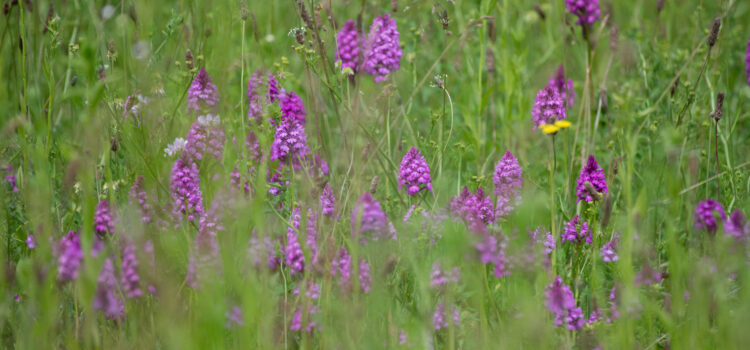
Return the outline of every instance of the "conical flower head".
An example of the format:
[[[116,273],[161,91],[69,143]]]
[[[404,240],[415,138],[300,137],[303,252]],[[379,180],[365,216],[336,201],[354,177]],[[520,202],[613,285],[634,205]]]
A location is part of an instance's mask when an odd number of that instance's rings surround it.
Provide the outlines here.
[[[260,72],[258,71],[252,74],[248,82],[247,94],[248,100],[248,119],[258,124],[262,123],[263,104],[262,106],[261,96],[262,90],[265,85]]]
[[[341,62],[341,69],[349,68],[356,73],[359,68],[360,40],[360,36],[353,20],[346,21],[337,35],[337,46],[336,59]]]
[[[105,313],[106,318],[114,320],[122,318],[124,314],[124,303],[117,291],[117,282],[115,276],[114,266],[111,259],[107,258],[105,261],[99,276],[97,284],[97,290],[93,302],[93,306],[94,310],[99,310]]]
[[[195,77],[189,89],[188,90],[187,103],[188,110],[192,109],[193,110],[198,111],[203,107],[202,104],[210,106],[215,106],[218,101],[218,91],[216,85],[213,84],[204,67],[203,67]]]
[[[695,224],[697,229],[704,229],[710,232],[716,232],[718,225],[716,218],[717,214],[722,220],[726,219],[725,211],[720,203],[711,199],[707,199],[699,203],[695,211]]]
[[[282,119],[276,127],[275,137],[271,147],[271,160],[278,160],[283,163],[290,161],[295,165],[300,164],[300,160],[310,152],[307,143],[307,137],[304,128],[304,123],[293,120]]]
[[[388,13],[374,19],[369,32],[365,49],[365,54],[363,66],[364,71],[369,74],[375,76],[375,81],[380,82],[385,80],[389,74],[399,69],[402,52],[399,41],[399,34],[395,21]]]
[[[206,114],[198,117],[197,121],[193,123],[186,138],[186,142],[185,151],[198,163],[202,161],[205,155],[214,160],[221,161],[224,148],[225,136],[224,128],[220,121],[220,117],[217,115]]]
[[[284,120],[297,122],[304,126],[306,121],[306,111],[302,99],[294,91],[288,91],[281,94],[280,102],[281,114],[281,119]]]
[[[547,287],[545,291],[546,300],[545,304],[549,311],[556,315],[563,314],[567,311],[576,307],[576,302],[570,287],[563,283],[561,277],[557,276],[553,282],[549,285]]]
[[[574,103],[575,95],[575,91],[573,85],[573,81],[570,79],[565,80],[565,73],[563,65],[560,65],[554,76],[549,79],[548,86],[553,88],[557,90],[562,96],[563,100],[566,104],[566,108],[570,108]]]
[[[586,182],[588,182],[592,185],[594,190],[599,193],[608,193],[607,185],[603,169],[597,163],[593,155],[588,158],[586,166],[582,168],[577,181],[577,202],[583,200],[587,202],[592,202],[596,200],[596,194],[591,193],[586,187]]]
[[[114,225],[115,219],[113,214],[110,209],[109,201],[105,200],[101,200],[97,205],[94,217],[94,231],[100,238],[104,238],[107,234],[111,235],[114,234]]]
[[[178,216],[187,215],[188,221],[195,221],[202,217],[204,213],[202,194],[200,187],[199,171],[195,162],[189,157],[184,154],[174,162],[170,179],[170,184],[171,196],[173,201],[172,210],[174,215]]]
[[[369,292],[371,289],[371,283],[370,266],[364,258],[362,258],[359,263],[359,267],[358,276],[359,274],[360,287],[363,292]]]
[[[350,289],[350,285],[351,271],[350,267],[351,263],[351,258],[347,250],[343,247],[341,247],[331,263],[331,275],[334,277],[339,277],[339,285],[343,293],[344,292]]]
[[[381,207],[380,203],[374,199],[369,192],[365,192],[353,207],[351,216],[352,232],[355,236],[359,235],[370,234],[374,240],[385,237],[387,225],[387,218]],[[362,240],[366,239],[362,236]]]
[[[724,223],[724,230],[727,235],[737,238],[750,238],[750,222],[747,221],[745,216],[743,212],[738,209],[734,211]]]
[[[430,169],[425,159],[415,147],[412,147],[401,160],[398,181],[398,189],[404,187],[407,193],[408,194],[413,196],[425,189],[432,191],[432,187],[430,173]]]
[[[321,194],[320,199],[322,210],[322,214],[326,216],[332,217],[334,215],[335,207],[335,199],[333,191],[329,184],[327,183]]]
[[[495,187],[494,193],[498,198],[496,209],[498,217],[504,216],[510,212],[520,199],[520,191],[523,183],[522,170],[515,156],[508,150],[496,165],[493,180]]]
[[[268,86],[267,97],[268,103],[273,103],[279,100],[279,98],[281,91],[280,85],[274,76],[275,75],[268,73]]]
[[[580,216],[577,215],[567,223],[565,227],[564,231],[561,236],[562,242],[569,241],[578,244],[586,243],[591,244],[593,240],[592,233],[589,229],[589,224],[581,219]]]
[[[135,245],[131,243],[127,243],[124,247],[122,253],[122,270],[121,283],[124,293],[127,298],[136,298],[143,295],[140,285],[140,277],[137,270],[138,268],[138,263],[135,250]]]
[[[555,121],[561,120],[566,118],[566,113],[563,95],[555,88],[548,86],[546,86],[537,93],[532,111],[533,130],[536,130],[541,124],[554,124]]]
[[[80,266],[84,257],[80,240],[80,235],[74,231],[69,231],[67,235],[62,238],[57,245],[57,279],[61,282],[65,282],[75,280],[78,276]]]
[[[286,244],[284,248],[285,264],[290,268],[290,275],[293,275],[297,272],[304,272],[305,260],[301,246],[297,237],[297,232],[300,226],[300,213],[299,208],[294,208],[292,211],[292,216],[290,219],[292,227],[287,227]]]
[[[131,187],[129,194],[130,201],[131,205],[137,202],[139,210],[141,217],[141,222],[146,223],[150,223],[152,219],[151,218],[153,214],[153,209],[152,205],[148,202],[148,198],[143,182],[144,179],[143,176],[139,176],[136,180]]]
[[[453,216],[463,219],[470,223],[479,223],[486,225],[494,222],[495,217],[495,213],[490,195],[486,197],[482,188],[478,188],[476,192],[472,194],[466,185],[459,195],[453,198],[450,205],[451,212]]]
[[[572,14],[578,17],[577,24],[582,26],[586,25],[590,25],[600,19],[601,14],[598,0],[565,0],[567,10]]]

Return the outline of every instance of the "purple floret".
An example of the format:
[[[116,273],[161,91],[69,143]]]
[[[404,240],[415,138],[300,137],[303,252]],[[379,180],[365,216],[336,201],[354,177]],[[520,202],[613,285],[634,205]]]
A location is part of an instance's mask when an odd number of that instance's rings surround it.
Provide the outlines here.
[[[389,74],[399,69],[402,52],[399,41],[399,34],[395,21],[388,13],[374,19],[369,31],[365,49],[365,56],[363,66],[364,71],[369,74],[375,76],[375,81],[380,82],[386,80]]]
[[[431,182],[430,169],[425,159],[419,151],[414,147],[412,147],[403,158],[400,164],[400,168],[398,176],[398,189],[404,188],[408,194],[413,196],[425,189],[426,189],[432,192],[432,186]]]

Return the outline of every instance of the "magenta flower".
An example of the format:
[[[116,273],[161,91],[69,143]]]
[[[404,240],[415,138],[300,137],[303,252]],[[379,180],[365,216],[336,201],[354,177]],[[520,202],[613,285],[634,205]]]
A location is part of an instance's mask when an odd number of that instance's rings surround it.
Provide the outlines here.
[[[724,230],[726,235],[731,236],[737,238],[750,237],[750,222],[747,221],[745,216],[743,212],[737,209],[729,216],[728,220],[724,221]]]
[[[80,266],[84,257],[81,245],[79,234],[72,230],[59,241],[56,248],[57,260],[57,279],[61,282],[65,282],[75,280],[78,276]]]
[[[444,303],[442,303],[437,306],[435,311],[433,315],[433,325],[436,331],[441,329],[445,329],[449,327],[449,323],[447,317]],[[456,327],[460,325],[460,313],[454,304],[451,308],[451,319]]]
[[[122,267],[121,285],[126,298],[136,298],[143,295],[140,285],[140,278],[137,270],[138,266],[137,258],[135,252],[135,245],[131,243],[126,243],[122,252],[122,262],[121,269]]]
[[[350,267],[351,263],[351,258],[347,250],[343,247],[341,247],[331,263],[331,275],[334,277],[339,277],[339,285],[341,288],[342,292],[348,291],[350,287],[351,271]]]
[[[172,210],[174,215],[179,216],[186,215],[189,221],[197,221],[204,213],[202,194],[200,188],[200,181],[198,168],[192,158],[182,155],[175,162],[172,169],[170,180],[170,184],[171,196],[173,201]]]
[[[589,229],[589,224],[581,219],[577,214],[573,219],[568,222],[565,226],[564,232],[561,234],[562,242],[569,241],[578,244],[586,243],[591,244],[593,239],[592,233]]]
[[[746,68],[746,73],[747,77],[748,85],[750,85],[750,41],[749,39],[747,46],[748,46],[745,60]]]
[[[244,326],[244,319],[242,310],[240,306],[233,305],[230,310],[225,313],[226,322],[224,326],[228,329],[235,327],[239,327]]]
[[[364,258],[361,258],[359,264],[359,275],[360,287],[362,291],[366,293],[371,290],[371,283],[370,266]]]
[[[374,19],[369,32],[366,44],[363,68],[366,73],[375,76],[375,81],[380,82],[385,80],[389,74],[399,69],[402,52],[400,45],[398,32],[395,20],[391,18],[389,13]]]
[[[341,62],[341,69],[349,68],[356,73],[359,68],[359,57],[361,44],[360,41],[360,36],[353,20],[347,20],[344,24],[337,35],[337,46],[336,59]]]
[[[213,160],[221,161],[224,148],[225,137],[225,133],[223,125],[221,125],[219,116],[208,114],[207,115],[199,116],[197,121],[193,123],[186,138],[187,142],[184,150],[194,159],[196,163],[200,163],[203,159],[205,155],[209,155]]]
[[[715,213],[723,220],[726,219],[726,215],[722,206],[720,203],[711,199],[707,199],[704,201],[699,203],[695,211],[695,226],[699,229],[704,229],[712,233],[716,231],[718,226]]]
[[[33,235],[29,233],[26,240],[25,241],[26,244],[28,249],[34,249],[36,246],[36,242]]]
[[[430,173],[430,169],[425,159],[419,151],[413,146],[404,156],[400,164],[400,168],[398,176],[398,189],[405,188],[407,194],[414,196],[422,190],[426,189],[432,192],[432,187]]]
[[[490,234],[484,233],[481,241],[476,244],[475,247],[479,255],[480,262],[484,264],[493,264],[493,273],[497,278],[501,278],[510,274],[510,262],[505,253],[506,245],[505,241],[498,242],[496,238]]]
[[[578,17],[578,20],[576,24],[583,26],[592,24],[600,19],[600,9],[598,0],[565,0],[566,7],[570,13]]]
[[[548,86],[546,86],[537,93],[532,111],[533,130],[536,130],[541,124],[554,124],[555,121],[561,120],[566,118],[566,113],[564,99],[563,95],[555,88]]]
[[[368,234],[371,235],[373,240],[377,240],[381,238],[385,238],[387,222],[386,214],[383,211],[379,202],[375,200],[369,192],[365,192],[353,207],[351,216],[352,234],[356,236]],[[361,237],[360,241],[364,244],[366,241],[366,237]]]
[[[320,197],[320,201],[322,209],[322,214],[329,217],[333,217],[335,209],[335,199],[333,191],[328,182],[324,188]]]
[[[487,225],[495,221],[495,212],[493,208],[492,201],[489,196],[485,196],[482,188],[478,188],[476,192],[472,194],[466,185],[462,190],[460,194],[452,199],[450,205],[450,209],[453,216],[464,220],[471,225],[481,223]]]
[[[310,152],[307,143],[307,137],[304,128],[304,124],[298,121],[282,119],[276,127],[275,138],[271,146],[271,160],[278,160],[283,163],[290,161],[299,164],[300,159]]]
[[[248,107],[248,119],[251,121],[255,121],[256,124],[260,124],[262,121],[263,107],[261,99],[261,90],[265,84],[259,71],[257,71],[251,75],[249,80],[247,89]]]
[[[575,95],[575,91],[573,85],[573,81],[570,79],[565,80],[565,73],[563,65],[560,65],[554,76],[550,78],[547,86],[555,89],[561,94],[562,98],[566,105],[564,106],[569,109],[574,103]]]
[[[141,222],[145,223],[149,223],[152,221],[151,217],[153,214],[153,209],[152,205],[148,202],[148,198],[143,182],[143,176],[139,176],[130,188],[129,197],[131,205],[137,202],[139,211],[141,216]]]
[[[6,170],[7,174],[8,174],[5,178],[5,179],[9,184],[11,188],[11,191],[16,192],[19,190],[17,186],[16,179],[17,179],[13,166],[8,166]]]
[[[282,120],[292,121],[301,123],[304,127],[306,120],[306,112],[303,101],[301,99],[294,91],[290,91],[288,92],[283,92],[280,97],[281,117]]]
[[[124,303],[117,291],[117,282],[116,282],[114,266],[111,259],[107,258],[104,262],[102,269],[98,278],[96,294],[95,294],[93,302],[93,309],[104,312],[107,318],[112,320],[121,319],[124,315]]]
[[[615,233],[612,239],[608,242],[603,245],[600,249],[600,254],[604,262],[616,262],[619,258],[617,254],[618,244],[619,239],[616,233]]]
[[[294,208],[292,211],[292,215],[290,219],[292,227],[287,227],[286,244],[284,248],[285,264],[290,268],[290,275],[294,275],[297,272],[303,272],[305,261],[304,255],[297,237],[296,231],[298,231],[300,226],[300,213],[299,208]]]
[[[593,155],[588,158],[586,166],[582,168],[577,181],[577,202],[583,200],[587,202],[591,202],[595,201],[599,193],[608,193],[608,188],[603,169],[597,163]],[[591,193],[586,187],[586,182],[589,182],[593,187],[597,194]]]
[[[430,287],[439,287],[447,285],[450,283],[458,283],[460,279],[460,273],[457,267],[454,267],[450,272],[441,270],[439,261],[435,261],[433,265],[432,270],[430,277]]]
[[[311,264],[317,264],[319,261],[319,253],[317,241],[318,235],[317,223],[318,219],[318,213],[308,208],[308,218],[306,230],[305,244],[310,251]]]
[[[501,217],[506,215],[512,211],[515,205],[520,199],[520,190],[523,183],[522,170],[515,156],[508,150],[497,163],[495,169],[493,180],[495,187],[494,193],[498,198],[496,208],[496,216]]]
[[[204,67],[202,67],[198,74],[197,74],[188,90],[187,103],[188,110],[192,109],[198,111],[203,107],[202,103],[209,106],[215,106],[218,101],[218,91],[216,85],[213,84]]]
[[[579,308],[576,307],[576,302],[570,287],[562,283],[561,277],[557,276],[553,282],[546,287],[545,294],[546,299],[545,304],[548,309],[555,317],[555,325],[559,327],[566,321],[570,322],[571,320],[576,326],[578,322],[579,317],[582,323],[583,316]]]
[[[113,235],[114,233],[114,229],[115,217],[111,212],[109,203],[107,200],[103,200],[98,203],[94,216],[94,231],[100,238],[104,238],[106,234]]]
[[[225,229],[221,222],[221,215],[224,211],[223,206],[223,198],[214,198],[211,208],[208,213],[200,218],[198,232],[195,237],[192,249],[190,254],[186,277],[186,282],[191,288],[198,289],[202,273],[205,271],[215,272],[219,269],[220,261],[220,255],[218,242],[216,238],[218,232]]]
[[[278,101],[280,96],[281,90],[279,83],[275,78],[274,75],[269,73],[268,78],[268,84],[267,99],[269,103],[272,103]]]

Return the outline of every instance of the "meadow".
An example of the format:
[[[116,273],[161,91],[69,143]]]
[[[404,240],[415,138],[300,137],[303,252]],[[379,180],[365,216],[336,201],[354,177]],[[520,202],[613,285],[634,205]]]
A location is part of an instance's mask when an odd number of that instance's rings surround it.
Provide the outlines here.
[[[0,29],[0,348],[40,349],[742,349],[750,343],[750,138],[750,0],[428,0],[230,0],[204,1],[4,0]]]

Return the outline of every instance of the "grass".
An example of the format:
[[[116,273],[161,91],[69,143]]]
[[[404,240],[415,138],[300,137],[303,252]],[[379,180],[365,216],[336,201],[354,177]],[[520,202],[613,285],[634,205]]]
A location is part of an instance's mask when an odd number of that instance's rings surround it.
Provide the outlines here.
[[[718,199],[728,214],[738,209],[750,215],[750,160],[746,151],[750,135],[750,90],[744,68],[750,4],[740,0],[667,2],[659,13],[654,1],[601,1],[602,16],[584,37],[562,1],[301,1],[312,24],[303,21],[297,1],[123,1],[110,3],[74,0],[9,3],[0,25],[0,165],[16,176],[17,192],[8,181],[2,181],[0,339],[6,348],[577,348],[739,348],[750,341],[750,276],[747,241],[695,228],[693,211],[701,200]],[[164,155],[164,147],[187,134],[196,117],[186,109],[187,89],[200,67],[205,67],[221,94],[216,108],[226,133],[222,160],[200,162],[200,184],[206,210],[230,197],[217,238],[220,250],[218,268],[201,271],[199,289],[185,284],[187,266],[199,224],[171,218],[170,176],[175,158]],[[330,176],[309,176],[307,169],[282,172],[290,182],[281,196],[268,196],[266,172],[280,164],[267,158],[275,134],[271,123],[247,124],[247,87],[249,76],[258,70],[272,72],[286,90],[298,92],[307,110],[306,136],[311,149],[330,164]],[[436,221],[463,186],[492,192],[494,165],[508,150],[518,158],[524,177],[521,204],[489,228],[499,239],[505,236],[512,274],[499,278],[476,258],[477,236],[459,220]],[[398,25],[403,53],[400,69],[378,84],[368,75],[346,76],[335,62],[336,31],[346,20],[355,19],[367,31],[374,17],[391,12]],[[136,242],[142,288],[153,284],[158,292],[124,302],[126,316],[114,322],[92,307],[104,258],[112,257],[119,277],[122,262],[120,248],[127,242]],[[533,99],[561,63],[575,86],[575,103],[566,110],[572,126],[551,137],[531,128]],[[251,237],[285,240],[292,207],[303,208],[298,234],[308,265],[303,274],[254,267],[248,248]],[[571,288],[585,316],[600,308],[609,317],[611,287],[616,286],[619,318],[587,325],[577,332],[555,326],[543,292],[557,275]],[[399,237],[363,245],[351,234],[351,208],[371,187]],[[397,188],[400,160],[410,147],[418,147],[432,170],[433,191],[410,196]],[[59,283],[54,245],[70,230],[79,231],[86,256],[76,281]],[[311,267],[312,252],[304,242],[308,208],[318,208],[321,188],[327,182],[336,196],[336,217],[317,221],[321,266]],[[578,203],[574,186],[587,156],[595,155],[608,180],[608,200]],[[97,202],[107,199],[119,219],[102,255],[91,256]],[[520,261],[532,241],[528,233],[538,227],[557,238],[549,269]],[[128,190],[141,175],[150,201],[161,214],[152,224],[141,223],[137,204],[129,201]],[[352,291],[342,292],[329,269],[339,247],[346,247],[352,256]],[[578,214],[589,223],[594,233],[592,245],[560,244],[565,224]],[[446,269],[459,268],[461,280],[443,289],[429,286],[434,262]],[[440,303],[459,312],[460,324],[434,331],[433,314]],[[302,319],[318,323],[315,332],[289,330],[296,309],[320,309]],[[122,114],[126,98],[136,92],[148,98],[139,118]],[[242,142],[252,128],[266,157],[256,165]],[[619,261],[603,263],[598,250],[617,233]],[[228,183],[235,167],[254,192],[246,197]],[[366,293],[356,281],[362,272],[361,257],[369,263],[373,289]],[[636,285],[636,276],[651,268],[664,275],[660,281]],[[725,94],[722,119],[716,124],[711,117],[719,91]],[[243,324],[227,327],[227,314],[235,305],[241,309]],[[714,17],[722,18],[715,47],[706,44]],[[318,299],[306,298],[307,281],[316,281],[322,290]],[[263,119],[279,118],[279,106],[266,106]],[[154,263],[142,248],[145,241],[154,242]],[[302,45],[295,40],[293,28],[304,28]],[[33,250],[24,242],[31,234],[37,241]],[[409,344],[398,344],[402,331]],[[402,219],[415,206],[409,221]]]

